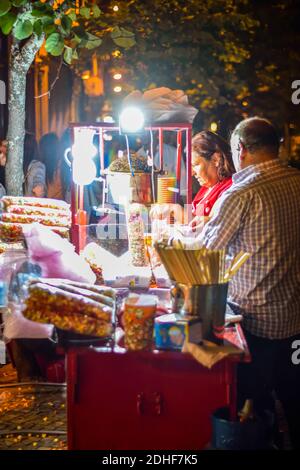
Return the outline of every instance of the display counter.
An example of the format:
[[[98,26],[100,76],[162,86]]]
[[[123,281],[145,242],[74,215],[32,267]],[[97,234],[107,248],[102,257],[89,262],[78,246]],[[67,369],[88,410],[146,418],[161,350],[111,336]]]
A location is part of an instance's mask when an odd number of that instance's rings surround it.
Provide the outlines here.
[[[210,369],[203,367],[191,355],[173,351],[129,352],[120,348],[72,347],[67,350],[68,445],[69,450],[129,450],[190,449],[199,450],[208,446],[211,436],[211,414],[217,408],[226,406],[230,408],[233,417],[236,412],[236,367],[239,361],[249,361],[249,353],[240,325],[226,328],[225,338],[238,346],[242,354],[233,355],[223,360]]]

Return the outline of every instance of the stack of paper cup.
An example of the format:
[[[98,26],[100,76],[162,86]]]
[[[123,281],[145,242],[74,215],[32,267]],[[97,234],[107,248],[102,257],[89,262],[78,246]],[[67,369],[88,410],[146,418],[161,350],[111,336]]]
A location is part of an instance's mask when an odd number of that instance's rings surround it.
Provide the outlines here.
[[[157,181],[157,201],[159,204],[168,203],[173,204],[171,203],[176,203],[176,196],[178,191],[177,186],[177,182],[176,177],[173,177],[165,176],[163,177],[159,177]]]

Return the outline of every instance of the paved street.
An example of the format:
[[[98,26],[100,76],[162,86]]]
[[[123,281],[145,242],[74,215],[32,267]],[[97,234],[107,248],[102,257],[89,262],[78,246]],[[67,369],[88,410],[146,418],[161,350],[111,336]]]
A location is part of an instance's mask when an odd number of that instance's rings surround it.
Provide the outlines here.
[[[53,385],[33,384],[23,384],[17,383],[15,371],[10,364],[0,368],[0,450],[67,450],[66,419],[66,391],[65,386],[58,384]]]

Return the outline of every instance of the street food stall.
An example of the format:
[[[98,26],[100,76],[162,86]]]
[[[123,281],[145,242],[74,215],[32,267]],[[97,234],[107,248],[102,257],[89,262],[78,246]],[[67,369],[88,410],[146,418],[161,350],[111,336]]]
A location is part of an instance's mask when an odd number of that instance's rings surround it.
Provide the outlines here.
[[[225,271],[225,253],[203,253],[203,272],[198,269],[199,259],[195,253],[181,246],[173,249],[163,244],[155,245],[160,258],[166,283],[161,287],[160,272],[153,268],[147,245],[152,244],[155,238],[141,216],[140,206],[147,208],[152,203],[177,203],[180,190],[180,172],[183,150],[183,134],[185,142],[187,184],[186,203],[191,204],[191,124],[161,124],[146,125],[142,131],[146,133],[158,133],[159,168],[153,168],[153,155],[150,155],[149,173],[143,169],[140,174],[128,146],[125,159],[128,163],[123,175],[116,171],[125,155],[118,157],[111,173],[104,168],[104,136],[122,132],[116,124],[97,123],[72,126],[75,153],[84,134],[89,142],[83,148],[89,147],[98,135],[98,140],[101,175],[105,182],[105,195],[117,194],[115,180],[126,213],[125,236],[128,240],[128,252],[105,263],[103,267],[103,276],[106,282],[116,288],[116,292],[128,289],[116,326],[114,337],[105,344],[91,343],[91,348],[72,341],[67,347],[68,417],[68,444],[70,449],[200,449],[209,443],[211,436],[211,415],[219,407],[228,407],[232,419],[236,419],[236,368],[238,361],[249,361],[249,352],[240,326],[228,320],[225,328],[225,314],[228,283],[230,270]],[[72,239],[79,252],[85,250],[91,240],[103,248],[103,241],[94,234],[98,231],[88,225],[83,205],[84,185],[74,184],[72,192]],[[165,131],[176,132],[177,149],[176,176],[174,185],[167,181],[167,190],[162,190],[164,173],[163,143]],[[156,297],[154,310],[150,313],[147,299],[142,297],[145,293]],[[245,261],[242,254],[232,263],[231,268]],[[184,301],[175,302],[179,290],[183,293]],[[103,197],[102,213],[110,202]],[[109,222],[99,220],[98,229]],[[113,230],[116,244],[121,242]],[[155,172],[155,185],[150,174]],[[169,188],[173,197],[169,200]],[[105,264],[110,264],[110,269],[105,268]]]
[[[41,323],[54,326],[59,347],[65,351],[68,404],[68,449],[202,449],[209,443],[211,436],[211,415],[219,408],[227,407],[230,419],[237,420],[236,383],[236,367],[239,361],[249,361],[249,352],[237,317],[226,310],[228,283],[237,270],[247,259],[247,253],[239,253],[235,259],[228,261],[224,250],[211,251],[197,246],[192,247],[180,242],[172,246],[161,238],[162,230],[148,218],[152,203],[173,206],[179,202],[181,169],[185,160],[187,189],[183,201],[188,209],[192,199],[191,180],[191,123],[145,123],[137,109],[130,108],[130,119],[114,123],[75,124],[71,125],[73,144],[65,156],[71,167],[73,180],[70,209],[66,204],[27,198],[8,198],[4,199],[5,215],[0,228],[9,237],[17,229],[17,238],[25,238],[30,261],[38,265],[40,270],[21,271],[18,266],[10,280],[9,302],[21,305],[19,313],[29,330],[32,324]],[[91,224],[84,203],[84,196],[87,186],[96,180],[101,184],[103,196],[97,210],[100,218]],[[174,174],[169,175],[164,166],[164,140],[166,131],[176,135],[176,162]],[[109,166],[105,167],[105,139],[121,135],[126,144],[125,154],[118,152]],[[147,135],[149,146],[144,158],[131,152],[129,134]],[[154,139],[158,145],[159,164],[154,163]],[[70,227],[71,243],[63,238]],[[97,176],[95,158],[99,159]],[[46,335],[54,334],[51,328]]]

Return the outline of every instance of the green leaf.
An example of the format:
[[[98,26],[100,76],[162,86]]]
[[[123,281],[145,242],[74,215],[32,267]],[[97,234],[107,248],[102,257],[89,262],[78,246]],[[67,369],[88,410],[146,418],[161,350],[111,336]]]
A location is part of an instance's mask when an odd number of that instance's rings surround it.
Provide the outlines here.
[[[61,26],[63,30],[66,34],[69,34],[71,30],[72,26],[72,21],[70,17],[66,15],[64,15],[61,19]]]
[[[68,13],[68,17],[73,21],[76,21],[77,20],[77,16],[74,10],[71,10],[69,14]]]
[[[39,3],[41,2],[39,1],[33,3],[33,9],[35,10],[39,10],[44,13],[49,13],[53,15],[53,9],[50,2]]]
[[[53,24],[48,24],[45,26],[44,27],[44,31],[46,35],[46,36],[50,36],[51,34],[56,33],[57,29],[56,26],[52,23]]]
[[[88,36],[85,30],[82,26],[77,26],[73,28],[73,31],[76,37],[77,39],[78,37],[78,42],[81,42],[83,40],[87,40],[88,38]]]
[[[76,49],[73,50],[72,59],[74,60],[76,60],[80,57],[78,57],[78,53]]]
[[[0,17],[0,27],[2,31],[3,34],[8,35],[11,31],[14,25],[17,18],[17,17],[14,13],[10,12],[9,12],[5,15]]]
[[[1,0],[0,5],[0,17],[8,13],[12,6],[10,1],[8,0]]]
[[[130,48],[135,44],[135,40],[134,33],[125,29],[126,28],[121,28],[117,27],[115,27],[111,34],[111,36],[116,45],[126,48]]]
[[[73,57],[73,51],[71,47],[67,46],[65,46],[64,59],[65,62],[70,65],[72,61]]]
[[[87,33],[88,38],[84,45],[83,45],[86,49],[91,50],[95,48],[100,46],[102,43],[102,39],[90,33]]]
[[[88,19],[90,18],[90,8],[85,7],[81,7],[83,8],[80,8],[80,15],[85,18]]]
[[[43,31],[43,26],[42,21],[38,19],[38,20],[34,22],[33,29],[34,33],[39,37],[40,37]]]
[[[45,47],[48,53],[49,53],[54,56],[60,56],[64,48],[64,43],[63,39],[59,33],[52,33],[48,38],[46,41]]]
[[[18,7],[19,7],[25,4],[27,0],[12,0],[12,2],[13,6]]]
[[[93,17],[95,18],[99,18],[101,14],[101,11],[99,7],[97,6],[99,5],[93,5],[92,7]]]
[[[51,14],[48,12],[36,9],[33,9],[31,13],[31,16],[35,18],[42,18],[40,19],[49,18],[53,19],[53,14]]]
[[[28,20],[23,21],[19,19],[16,23],[13,33],[16,39],[21,40],[28,38],[33,32],[33,27],[32,23]]]

